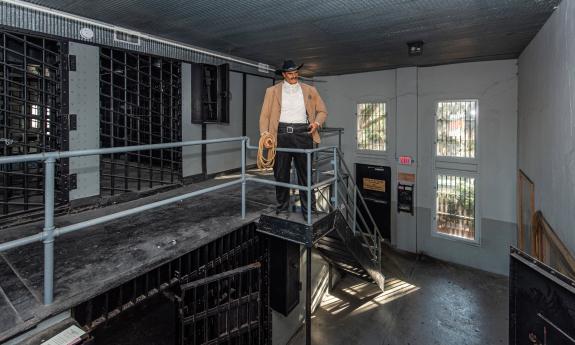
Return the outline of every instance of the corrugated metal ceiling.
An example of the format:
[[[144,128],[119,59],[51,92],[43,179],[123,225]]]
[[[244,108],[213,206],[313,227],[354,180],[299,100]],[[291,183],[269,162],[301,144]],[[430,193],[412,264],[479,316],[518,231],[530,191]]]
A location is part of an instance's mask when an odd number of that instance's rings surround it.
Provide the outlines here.
[[[285,57],[306,63],[307,74],[320,75],[331,75],[415,65],[421,66],[470,61],[516,58],[546,21],[561,0],[289,0],[270,1],[262,0],[161,0],[26,0],[29,2],[186,43],[273,65],[280,65]],[[422,39],[425,43],[423,57],[408,57],[406,42]]]

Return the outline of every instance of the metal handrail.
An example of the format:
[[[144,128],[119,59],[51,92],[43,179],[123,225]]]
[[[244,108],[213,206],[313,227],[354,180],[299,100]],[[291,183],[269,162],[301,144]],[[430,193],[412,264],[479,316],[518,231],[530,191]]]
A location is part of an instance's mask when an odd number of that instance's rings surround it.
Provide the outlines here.
[[[335,146],[329,146],[310,149],[277,148],[277,152],[304,153],[307,159],[307,186],[261,179],[246,176],[246,149],[257,150],[258,146],[252,146],[248,137],[240,137],[132,146],[59,152],[49,152],[34,154],[4,157],[0,157],[0,164],[36,161],[43,161],[45,166],[44,173],[44,192],[45,196],[44,211],[44,227],[42,232],[29,236],[6,242],[0,244],[0,252],[19,247],[29,244],[42,241],[44,245],[44,304],[52,304],[54,295],[54,242],[56,237],[129,216],[211,192],[241,184],[241,217],[245,220],[246,210],[246,182],[251,182],[297,189],[307,191],[308,205],[311,205],[311,194],[313,190],[326,185],[333,185],[333,209],[339,209],[339,182],[346,184],[341,177],[340,170],[350,175],[350,171],[342,157],[341,151]],[[54,218],[55,184],[55,164],[57,159],[128,152],[171,148],[200,145],[224,143],[241,142],[241,177],[235,180],[182,195],[170,198],[59,228],[55,227]],[[357,194],[373,225],[373,233],[361,213],[359,217],[371,238],[373,245],[366,237],[364,231],[360,229],[361,236],[375,259],[381,258],[381,248],[379,230],[356,184],[353,180],[351,186],[354,200],[352,228],[355,234],[358,224],[355,219],[357,213]],[[312,154],[327,151],[332,154],[333,177],[312,185]],[[312,224],[311,207],[307,207],[307,226]],[[347,184],[344,196],[349,196],[349,184]],[[348,207],[347,202],[341,201]],[[376,250],[377,254],[372,253]]]
[[[246,176],[246,149],[258,150],[258,146],[251,146],[248,137],[240,137],[156,144],[59,152],[49,152],[34,154],[4,157],[0,157],[0,164],[36,161],[43,161],[45,166],[44,173],[44,192],[45,196],[44,211],[44,226],[43,231],[37,234],[2,243],[0,243],[0,252],[41,241],[44,243],[44,304],[51,304],[53,300],[54,288],[54,242],[56,237],[96,225],[119,219],[149,210],[236,185],[241,183],[241,217],[245,220],[246,208],[246,183],[249,181],[271,185],[298,189],[307,191],[308,205],[311,205],[311,194],[313,189],[333,183],[335,191],[334,207],[338,208],[337,190],[338,172],[337,158],[338,154],[337,146],[329,146],[312,149],[277,148],[276,152],[305,153],[307,157],[307,186],[298,185],[249,177]],[[241,177],[236,180],[152,203],[59,228],[54,225],[55,173],[55,164],[57,159],[76,157],[161,149],[200,145],[235,142],[241,142]],[[311,176],[312,167],[311,162],[311,154],[324,151],[332,151],[335,176],[312,185]],[[311,207],[308,207],[307,224],[312,225]]]
[[[350,224],[349,219],[345,219],[355,235],[358,231],[359,232],[363,241],[368,247],[373,259],[380,262],[381,256],[381,235],[378,227],[356,183],[351,178],[351,184],[347,178],[347,185],[341,176],[344,174],[351,176],[350,170],[342,157],[342,153],[338,148],[337,153],[337,157],[340,161],[341,172],[337,172],[338,181],[346,186],[346,194],[343,196],[349,196],[349,193],[353,193],[353,202],[352,215],[353,219]],[[368,226],[367,222],[362,213],[358,212],[357,201],[357,197],[358,195],[362,206],[363,206],[373,227]],[[342,200],[341,203],[345,205],[346,208],[350,208],[347,202]],[[366,232],[359,226],[362,224]],[[358,215],[360,221],[358,224],[357,220]],[[366,233],[369,235],[367,239]]]
[[[360,192],[358,187],[356,183],[351,179],[352,186],[354,190],[359,196],[359,198],[363,206],[367,211],[368,217],[369,215],[370,220],[374,226],[374,231],[378,236],[380,233],[380,231],[368,208],[364,198]],[[351,174],[350,170],[345,162],[342,158],[342,153],[338,148],[338,157],[341,159],[343,170],[347,175],[351,175]]]

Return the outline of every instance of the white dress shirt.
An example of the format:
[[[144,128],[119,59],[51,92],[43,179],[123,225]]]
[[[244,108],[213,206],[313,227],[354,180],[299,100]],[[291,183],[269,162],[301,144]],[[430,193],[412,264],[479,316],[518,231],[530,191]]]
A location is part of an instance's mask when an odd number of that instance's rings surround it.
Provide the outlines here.
[[[290,84],[284,80],[282,87],[282,98],[281,105],[280,122],[287,123],[307,123],[307,117],[303,94],[301,87],[299,83],[294,84]]]

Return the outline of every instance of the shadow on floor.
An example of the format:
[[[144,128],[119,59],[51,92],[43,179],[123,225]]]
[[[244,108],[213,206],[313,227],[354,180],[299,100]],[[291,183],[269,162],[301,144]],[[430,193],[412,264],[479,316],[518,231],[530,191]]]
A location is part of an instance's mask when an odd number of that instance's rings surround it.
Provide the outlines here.
[[[385,257],[387,278],[384,292],[380,291],[377,286],[348,275],[341,280],[331,293],[326,295],[313,316],[312,331],[312,344],[317,345],[349,345],[353,344],[370,345],[483,345],[508,344],[508,278],[473,269],[439,261],[423,256],[419,258],[394,254],[387,251]],[[305,345],[304,328],[291,340],[290,345]]]

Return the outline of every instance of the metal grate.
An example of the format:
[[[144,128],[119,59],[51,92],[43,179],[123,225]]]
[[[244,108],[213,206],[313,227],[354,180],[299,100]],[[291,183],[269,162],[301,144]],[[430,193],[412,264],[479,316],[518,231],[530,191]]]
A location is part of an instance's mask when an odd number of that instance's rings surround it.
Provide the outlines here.
[[[357,146],[359,150],[363,150],[386,151],[386,103],[360,103],[357,107]]]
[[[476,123],[478,114],[477,101],[473,100],[467,100],[463,101],[442,101],[437,103],[436,122],[437,157],[442,157],[475,158],[476,152]]]
[[[67,127],[62,117],[63,99],[62,95],[65,77],[62,55],[67,52],[66,44],[56,40],[0,30],[0,139],[1,156],[20,155],[67,149]],[[44,168],[42,162],[30,162],[0,165],[0,220],[43,209]],[[56,203],[60,204],[67,201],[67,186],[64,178],[57,180]],[[57,164],[57,176],[67,176],[67,159]]]
[[[179,299],[179,338],[178,344],[241,344],[258,345],[262,343],[261,297],[262,281],[260,268],[261,264],[258,262],[245,266],[194,282],[188,283],[181,286],[181,295]]]
[[[108,48],[100,48],[100,139],[102,148],[175,142],[181,141],[181,65],[179,61]],[[140,191],[164,185],[179,183],[182,175],[181,158],[181,148],[142,151],[101,156],[101,195],[113,195],[125,192]]]
[[[475,178],[471,177],[448,175],[437,175],[437,182],[436,211],[436,228],[439,233],[471,240],[475,240],[476,232],[475,209]]]
[[[143,303],[150,298],[164,293],[168,295],[181,293],[179,284],[205,281],[210,278],[220,276],[225,272],[233,271],[239,268],[257,263],[261,265],[260,274],[254,282],[260,287],[251,291],[259,293],[260,313],[257,317],[261,326],[260,340],[259,344],[271,344],[271,310],[269,306],[269,290],[268,249],[267,240],[258,235],[255,224],[252,223],[231,232],[190,252],[163,264],[99,295],[73,308],[73,315],[77,322],[85,329],[91,331],[110,322],[130,308]],[[197,295],[199,303],[213,303],[212,296],[205,295],[201,298]],[[237,342],[231,344],[254,344],[246,341]],[[250,318],[257,318],[253,314]]]

